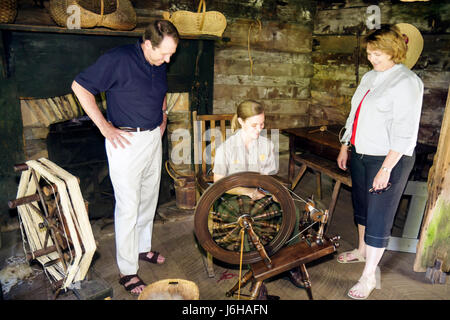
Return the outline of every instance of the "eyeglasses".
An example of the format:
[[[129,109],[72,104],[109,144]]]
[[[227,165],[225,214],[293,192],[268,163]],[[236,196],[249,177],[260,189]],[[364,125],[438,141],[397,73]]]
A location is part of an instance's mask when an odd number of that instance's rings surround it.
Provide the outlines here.
[[[389,181],[387,185],[385,188],[376,190],[373,188],[369,189],[369,192],[372,194],[380,194],[390,189],[391,185],[391,184]]]

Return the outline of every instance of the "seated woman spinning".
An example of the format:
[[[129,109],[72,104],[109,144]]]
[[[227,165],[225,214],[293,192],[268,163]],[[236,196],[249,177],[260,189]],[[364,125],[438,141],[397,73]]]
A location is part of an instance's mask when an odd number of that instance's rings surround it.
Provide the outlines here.
[[[240,104],[232,121],[232,131],[236,132],[217,148],[214,163],[214,183],[225,176],[239,172],[249,171],[258,172],[261,174],[272,175],[277,173],[277,168],[274,153],[274,144],[267,138],[260,135],[264,127],[265,116],[263,106],[259,103],[248,99]],[[235,194],[246,195],[253,200],[257,200],[263,198],[266,194],[257,188],[248,188],[240,187],[228,192]]]
[[[260,134],[264,127],[265,118],[263,105],[253,100],[248,100],[239,104],[231,125],[233,130],[239,129],[216,149],[213,172],[215,182],[226,176],[236,173],[250,171],[257,172],[264,175],[273,175],[277,173],[278,169],[274,152],[274,145],[271,140],[261,135]],[[262,199],[269,196],[263,190],[256,187],[237,187],[227,191],[227,198],[230,203],[237,197],[231,195],[242,195],[247,196],[254,201],[265,201]],[[292,283],[298,287],[303,287],[300,271],[298,267],[289,271],[288,275]],[[268,210],[280,210],[279,203],[273,202]],[[298,233],[299,225],[298,212],[293,235]],[[221,207],[218,203],[218,211],[226,211],[225,205]],[[297,236],[290,244],[298,242]],[[276,225],[276,222],[271,221],[272,225]],[[249,250],[248,245],[244,249]]]

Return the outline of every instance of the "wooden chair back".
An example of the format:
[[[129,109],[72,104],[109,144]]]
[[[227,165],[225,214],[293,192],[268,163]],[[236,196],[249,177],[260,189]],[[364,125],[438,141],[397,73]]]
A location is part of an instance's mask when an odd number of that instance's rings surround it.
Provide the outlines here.
[[[233,118],[234,114],[222,114],[202,115],[198,115],[196,110],[192,114],[193,123],[194,167],[196,179],[200,185],[200,188],[204,190],[207,186],[204,182],[212,182],[213,175],[212,171],[214,164],[215,153],[216,147],[226,140],[227,129],[231,130],[231,121]],[[215,141],[219,138],[222,141]]]

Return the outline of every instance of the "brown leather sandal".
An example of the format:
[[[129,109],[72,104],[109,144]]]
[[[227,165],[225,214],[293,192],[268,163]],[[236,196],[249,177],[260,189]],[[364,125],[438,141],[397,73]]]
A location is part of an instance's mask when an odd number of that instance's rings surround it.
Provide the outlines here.
[[[139,295],[139,293],[136,293],[132,292],[132,290],[139,286],[143,285],[144,286],[146,285],[139,277],[137,274],[132,274],[134,275],[128,275],[124,276],[119,279],[119,284],[123,285],[125,289],[133,295]],[[135,283],[129,284],[130,285],[125,285],[127,282],[136,277],[140,280]]]
[[[139,254],[139,260],[141,260],[156,264],[163,264],[164,262],[159,263],[158,260],[159,255],[160,257],[160,253],[156,251],[149,251],[153,253],[153,256],[150,258],[147,257],[148,252],[142,253]]]

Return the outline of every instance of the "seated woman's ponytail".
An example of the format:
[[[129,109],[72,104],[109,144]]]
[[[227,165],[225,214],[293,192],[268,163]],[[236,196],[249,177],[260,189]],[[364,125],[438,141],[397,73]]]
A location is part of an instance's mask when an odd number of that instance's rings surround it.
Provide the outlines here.
[[[244,121],[248,118],[257,115],[263,114],[264,112],[264,106],[260,103],[253,100],[248,100],[241,102],[238,106],[235,114],[231,122],[231,129],[233,133],[241,127],[238,121],[238,118],[240,118]]]

